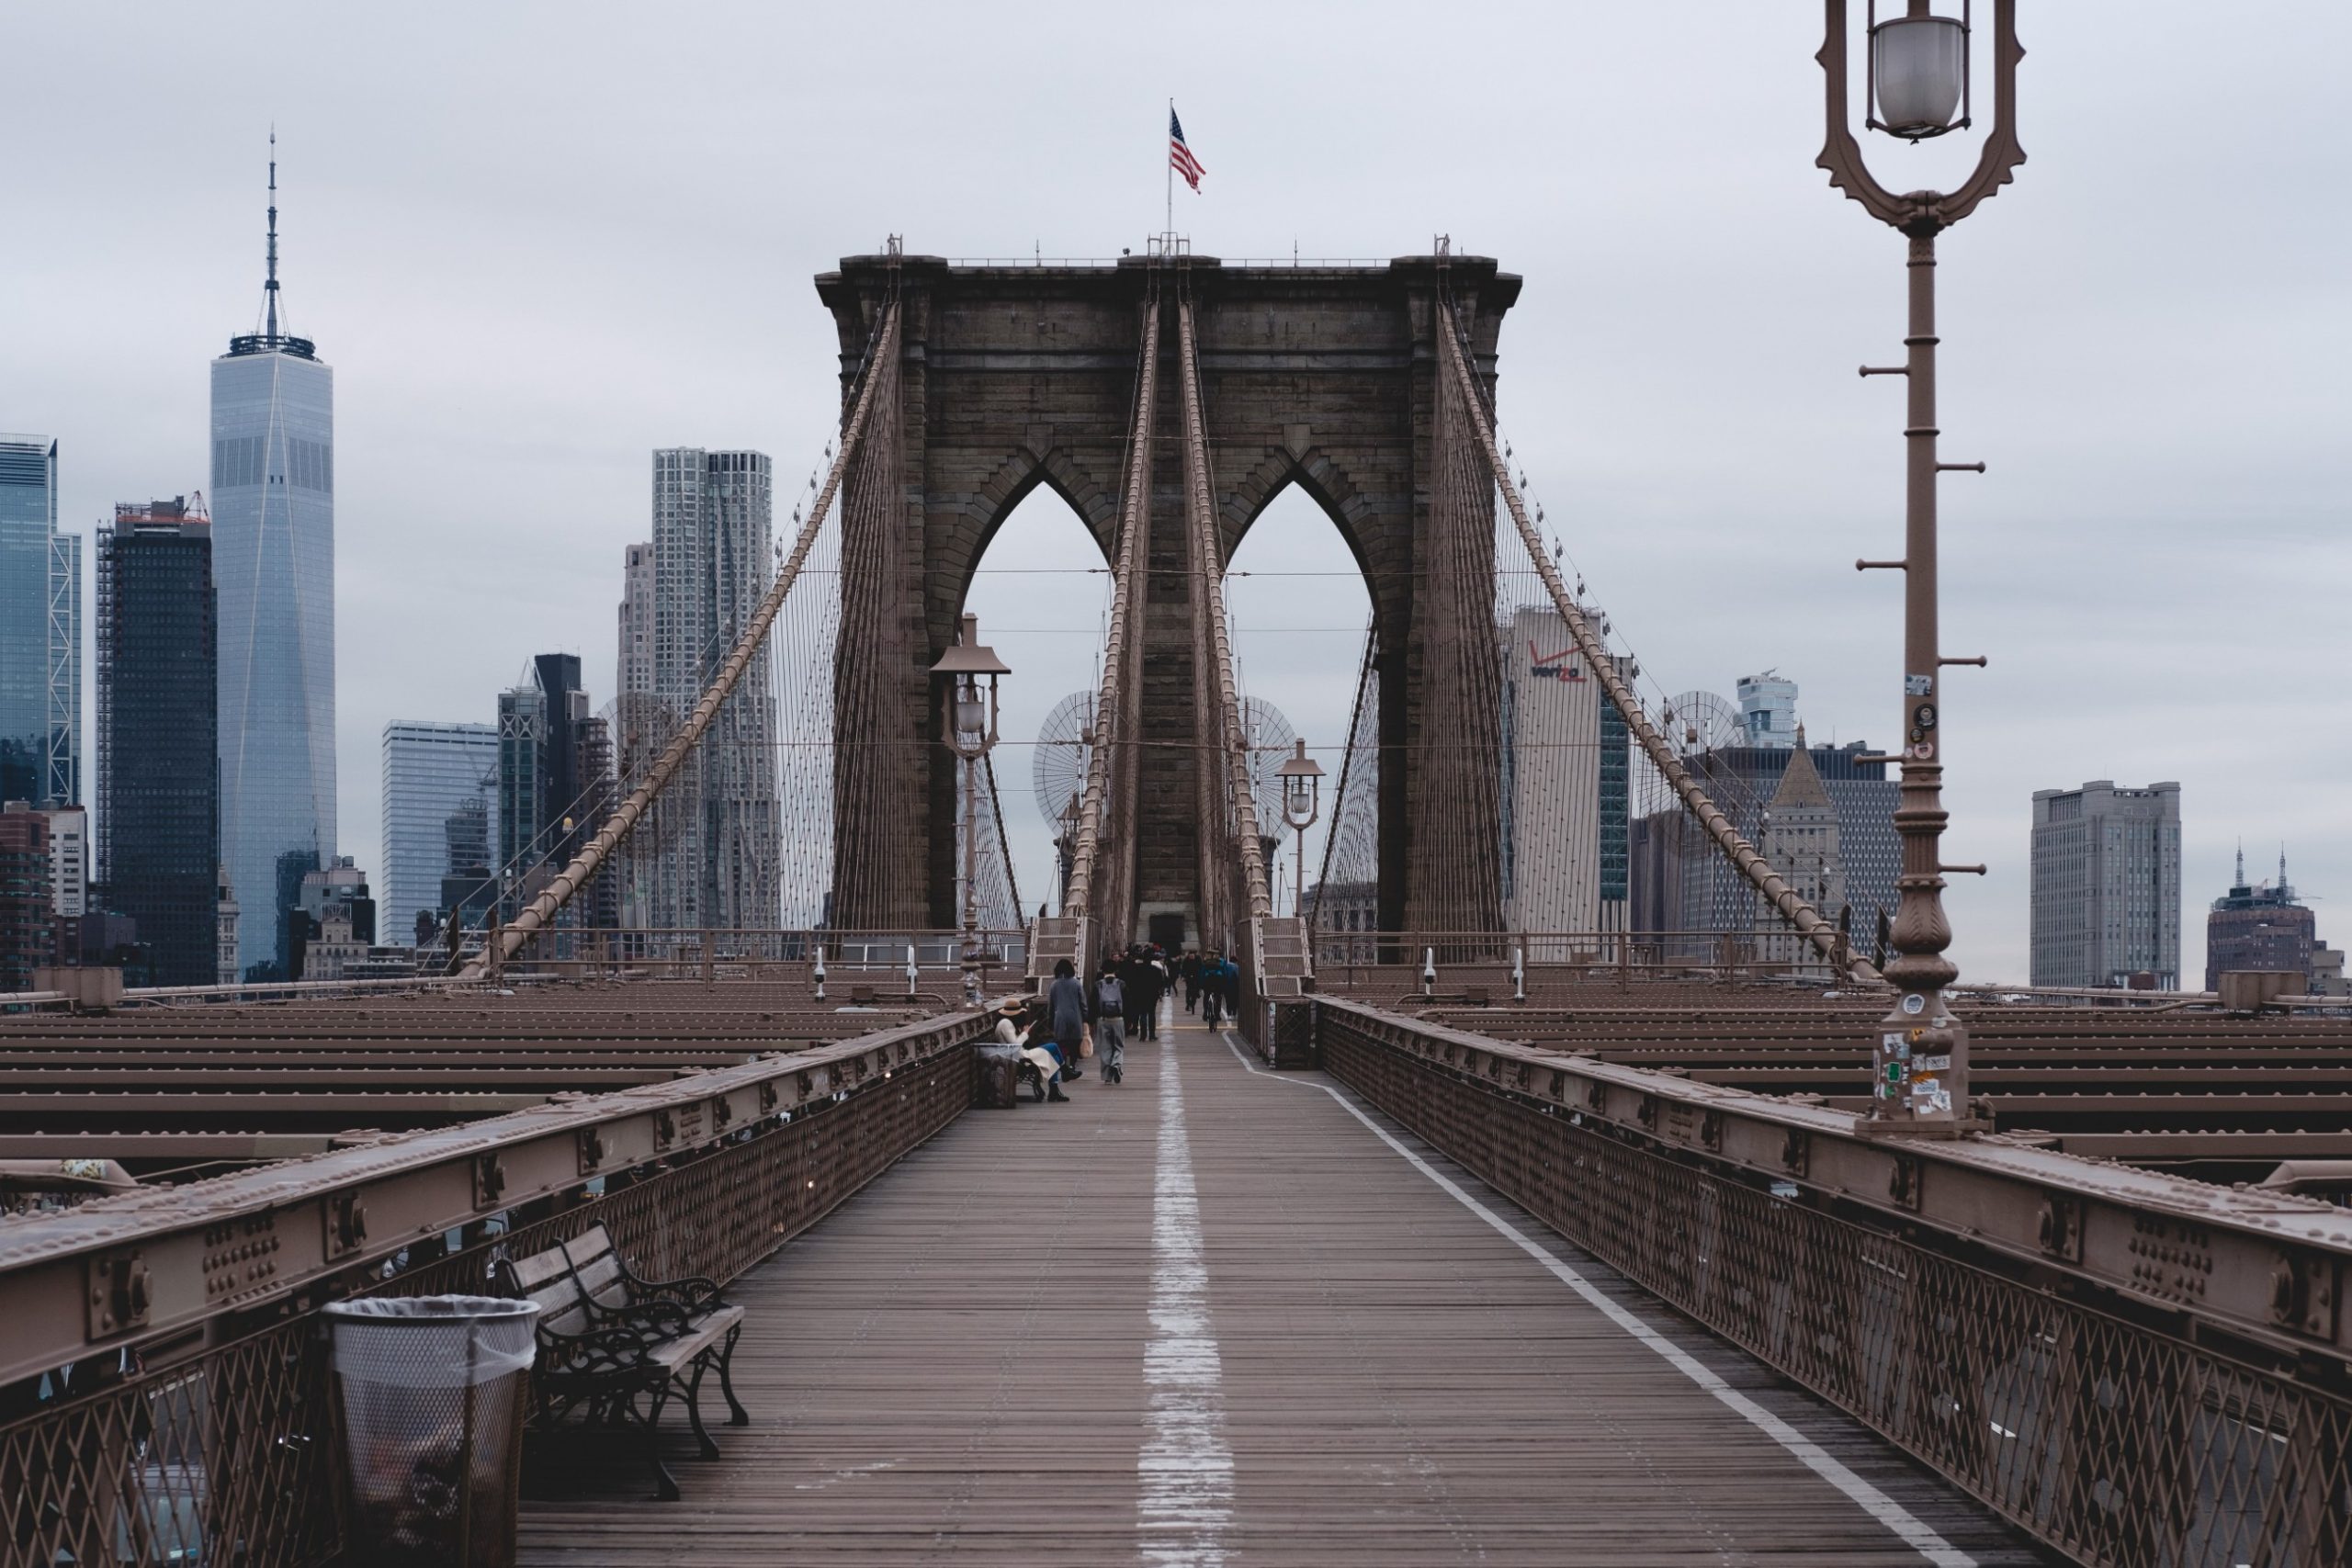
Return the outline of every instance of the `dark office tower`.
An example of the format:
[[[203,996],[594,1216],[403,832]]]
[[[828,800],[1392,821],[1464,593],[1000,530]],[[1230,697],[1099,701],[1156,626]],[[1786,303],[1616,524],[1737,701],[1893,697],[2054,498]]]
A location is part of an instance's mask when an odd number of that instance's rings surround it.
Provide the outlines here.
[[[587,694],[582,688],[580,658],[572,654],[548,653],[534,658],[535,679],[545,698],[546,745],[539,751],[538,773],[545,853],[559,865],[568,862],[579,842],[594,830],[593,826],[582,828],[577,750],[579,729],[590,717]]]
[[[108,908],[130,917],[150,956],[154,984],[210,985],[218,981],[218,874],[220,859],[217,713],[217,633],[211,531],[203,514],[178,500],[118,507],[113,524],[99,526],[96,554],[96,738],[97,865]],[[254,899],[257,913],[269,906],[266,896]]]
[[[242,965],[283,960],[288,905],[279,897],[282,867],[293,863],[315,870],[334,859],[336,838],[333,373],[310,340],[287,331],[278,283],[275,159],[272,153],[266,283],[255,331],[235,336],[211,367],[212,485],[220,649],[218,705],[224,855],[240,910]]]

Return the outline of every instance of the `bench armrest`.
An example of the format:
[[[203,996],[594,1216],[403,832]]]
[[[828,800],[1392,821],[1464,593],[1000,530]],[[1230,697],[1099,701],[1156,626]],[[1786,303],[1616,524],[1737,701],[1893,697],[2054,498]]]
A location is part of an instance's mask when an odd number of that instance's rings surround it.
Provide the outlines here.
[[[668,1280],[650,1280],[639,1277],[623,1264],[620,1274],[633,1292],[647,1298],[674,1301],[691,1314],[697,1314],[725,1304],[721,1300],[718,1284],[706,1277],[692,1276]]]

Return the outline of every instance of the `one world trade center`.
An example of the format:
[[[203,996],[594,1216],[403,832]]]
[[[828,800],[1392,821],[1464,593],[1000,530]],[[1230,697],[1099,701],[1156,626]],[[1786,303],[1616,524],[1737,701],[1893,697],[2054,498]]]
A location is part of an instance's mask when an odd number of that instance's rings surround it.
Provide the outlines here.
[[[228,353],[210,365],[212,536],[218,604],[219,723],[222,851],[239,908],[239,972],[285,962],[288,911],[298,903],[302,874],[333,863],[335,838],[333,371],[318,358],[313,342],[283,331],[277,273],[276,179],[273,135],[266,277],[260,332],[232,337]]]

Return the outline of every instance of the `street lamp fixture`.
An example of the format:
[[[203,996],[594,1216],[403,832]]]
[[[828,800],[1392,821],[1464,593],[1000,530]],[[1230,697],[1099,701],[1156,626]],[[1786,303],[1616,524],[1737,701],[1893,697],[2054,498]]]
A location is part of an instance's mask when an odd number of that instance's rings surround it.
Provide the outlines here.
[[[1880,21],[1875,15],[1876,0],[1870,0],[1868,28],[1871,42],[1869,93],[1872,112],[1867,125],[1915,142],[1969,127],[1969,45],[1972,30],[1968,0],[1960,18],[1932,15],[1924,3],[1913,5],[1907,14]]]
[[[1295,887],[1295,914],[1304,915],[1304,857],[1306,831],[1319,818],[1319,784],[1325,770],[1307,757],[1304,739],[1296,740],[1294,756],[1284,761],[1275,771],[1281,782],[1283,820],[1294,832],[1296,843],[1297,867]]]
[[[943,739],[964,765],[964,942],[962,965],[967,1000],[977,1000],[980,992],[981,951],[978,935],[977,876],[978,767],[999,741],[998,678],[1011,672],[990,648],[979,643],[976,614],[962,615],[958,641],[944,652],[932,667],[933,675],[943,678]]]
[[[1974,169],[1956,191],[1890,192],[1866,168],[1849,118],[1846,0],[1825,0],[1826,37],[1817,58],[1826,74],[1826,141],[1817,161],[1833,185],[1908,238],[1908,321],[1903,366],[1861,367],[1861,375],[1899,375],[1907,381],[1905,554],[1900,561],[1856,563],[1901,570],[1905,577],[1900,804],[1894,818],[1903,854],[1886,978],[1897,988],[1897,1002],[1873,1035],[1874,1092],[1864,1130],[1951,1135],[1981,1124],[1969,1115],[1967,1032],[1944,1000],[1958,970],[1944,955],[1952,933],[1941,904],[1944,872],[1963,869],[1940,863],[1940,840],[1948,817],[1941,805],[1940,670],[1982,660],[1948,658],[1939,646],[1937,574],[1937,487],[1941,471],[1984,466],[1941,462],[1938,448],[1934,291],[1935,240],[2008,182],[2026,157],[2016,135],[2015,74],[2023,52],[2015,37],[2015,0],[1993,0],[1994,115]],[[1905,0],[1905,14],[1880,21],[1870,0],[1869,127],[1915,142],[1969,125],[1971,15],[1938,16],[1928,0]]]

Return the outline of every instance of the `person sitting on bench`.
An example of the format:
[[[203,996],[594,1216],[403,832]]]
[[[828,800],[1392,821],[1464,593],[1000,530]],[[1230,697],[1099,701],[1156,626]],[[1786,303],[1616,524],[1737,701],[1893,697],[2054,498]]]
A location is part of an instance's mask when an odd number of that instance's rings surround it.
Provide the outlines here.
[[[999,1021],[994,1037],[1001,1043],[1021,1048],[1023,1076],[1034,1077],[1039,1101],[1068,1101],[1060,1088],[1062,1063],[1057,1055],[1030,1042],[1031,1029],[1024,1027],[1024,1014],[1028,1010],[1018,998],[1006,1001],[999,1010]]]

